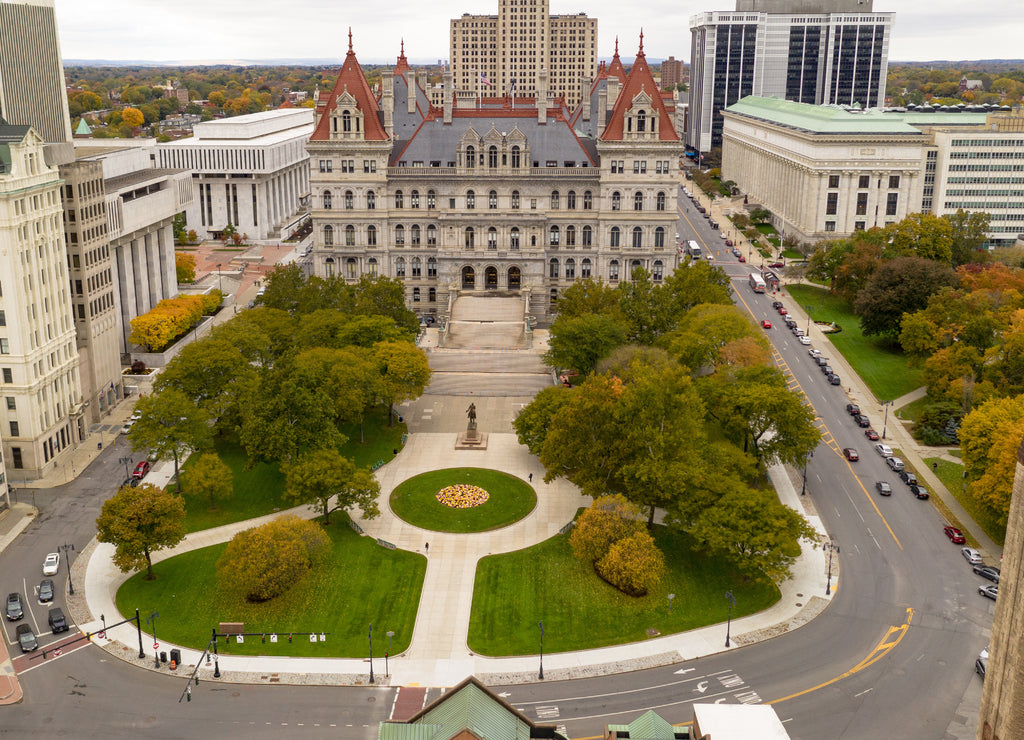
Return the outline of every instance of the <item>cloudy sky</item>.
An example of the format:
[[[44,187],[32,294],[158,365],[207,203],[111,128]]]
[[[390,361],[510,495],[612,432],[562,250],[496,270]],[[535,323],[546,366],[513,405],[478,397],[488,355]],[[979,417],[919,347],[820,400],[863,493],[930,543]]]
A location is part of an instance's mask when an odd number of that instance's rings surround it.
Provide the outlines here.
[[[66,59],[91,59],[172,61],[307,58],[327,59],[345,56],[348,26],[352,26],[356,51],[361,62],[394,62],[402,36],[408,56],[413,63],[435,62],[448,56],[449,20],[465,13],[497,13],[497,0],[398,0],[366,3],[317,0],[143,0],[55,0],[63,54]],[[1019,0],[982,0],[980,6],[956,0],[874,0],[874,11],[896,13],[889,58],[893,61],[951,59],[1024,59],[1024,4]],[[552,13],[584,12],[599,20],[599,57],[611,57],[616,34],[620,37],[623,56],[633,56],[641,27],[645,35],[645,52],[652,58],[674,57],[689,60],[689,16],[707,10],[733,10],[735,0],[648,0],[642,3],[605,0],[551,0]]]

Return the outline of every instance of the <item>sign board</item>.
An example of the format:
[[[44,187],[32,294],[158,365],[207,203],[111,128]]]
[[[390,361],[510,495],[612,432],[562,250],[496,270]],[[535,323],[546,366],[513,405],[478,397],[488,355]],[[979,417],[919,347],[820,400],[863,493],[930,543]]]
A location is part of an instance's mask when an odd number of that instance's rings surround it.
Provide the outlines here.
[[[219,632],[226,635],[236,635],[244,632],[244,623],[238,622],[223,622],[219,623]]]
[[[153,644],[153,648],[154,650],[158,650],[159,648],[159,644],[158,642],[154,642]]]

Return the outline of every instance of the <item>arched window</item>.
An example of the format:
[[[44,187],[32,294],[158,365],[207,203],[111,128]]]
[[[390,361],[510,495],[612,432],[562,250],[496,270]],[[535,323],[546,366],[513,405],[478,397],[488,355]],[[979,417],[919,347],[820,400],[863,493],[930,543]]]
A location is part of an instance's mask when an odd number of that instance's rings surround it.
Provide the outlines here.
[[[637,114],[637,132],[644,132],[646,129],[646,114],[644,110],[640,110]]]
[[[436,278],[437,274],[437,261],[435,257],[430,257],[427,261],[427,278]]]
[[[587,247],[592,246],[592,229],[589,225],[583,227],[582,232],[582,246]]]
[[[621,206],[621,197],[620,192],[616,191],[612,195],[612,210],[616,211],[620,210]]]
[[[410,207],[417,210],[420,206],[420,198],[418,190],[412,190],[410,196]]]
[[[475,168],[475,160],[476,156],[475,147],[471,146],[467,146],[466,151],[466,168]]]
[[[558,299],[558,292],[557,288],[552,288],[550,291],[550,302],[553,307],[555,305]]]
[[[581,263],[581,278],[586,279],[592,278],[591,277],[592,264],[590,258],[584,258]]]
[[[665,211],[666,205],[666,194],[662,191],[658,191],[656,198],[656,211]]]
[[[571,210],[575,210],[577,206],[577,200],[575,191],[571,190],[567,194],[567,209]]]
[[[466,209],[475,209],[475,192],[472,190],[468,190],[466,196]]]
[[[346,191],[344,195],[344,208],[347,210],[352,210],[354,207],[354,196],[352,191]]]
[[[376,258],[369,258],[367,263],[368,269],[369,274],[374,276],[377,275],[378,269],[378,262]]]
[[[395,191],[394,200],[396,209],[400,209],[404,208],[404,196],[402,190]]]
[[[437,239],[436,234],[436,228],[433,224],[427,226],[427,246],[436,246]]]
[[[637,191],[634,195],[634,211],[643,211],[643,192]]]
[[[322,208],[326,210],[332,209],[332,194],[330,190],[325,190],[322,194]]]
[[[343,128],[343,132],[351,132],[352,129],[351,124],[351,116],[350,112],[346,110],[342,115]]]
[[[412,299],[413,302],[420,302],[421,296],[420,288],[416,287],[417,288],[413,288],[413,292]]]
[[[475,244],[474,231],[472,227],[467,227],[464,232],[465,238],[465,247],[469,249],[474,248]]]
[[[373,225],[369,225],[367,229],[367,245],[373,247],[377,246],[377,228]]]
[[[517,211],[520,207],[520,194],[518,190],[514,190],[511,194],[511,208]]]
[[[512,147],[511,154],[511,168],[517,169],[521,167],[521,152],[520,147],[517,145]]]
[[[428,302],[436,302],[436,288],[430,287],[428,290]]]
[[[498,167],[498,152],[497,147],[492,145],[488,150],[488,167],[492,169]]]
[[[421,242],[421,230],[419,225],[414,224],[410,230],[410,234],[411,244],[414,246],[419,246]]]
[[[549,236],[549,244],[552,246],[558,246],[560,239],[560,233],[558,225],[554,225],[550,227]]]
[[[345,228],[345,245],[349,247],[355,246],[355,230],[353,225],[347,225]]]
[[[560,205],[560,198],[559,191],[555,190],[556,191],[552,191],[550,198],[550,208],[554,210],[559,209]]]
[[[641,227],[634,227],[632,234],[632,247],[638,249],[642,247],[642,231]]]
[[[583,199],[583,210],[591,210],[593,203],[592,193],[589,190],[584,192]]]
[[[367,191],[366,199],[367,205],[367,210],[374,210],[376,200],[374,191]]]
[[[654,248],[664,248],[665,231],[663,227],[657,227],[655,231],[654,244]]]
[[[333,226],[329,225],[325,225],[323,231],[323,242],[325,246],[333,246],[334,242],[333,232],[334,232]]]
[[[411,261],[411,275],[413,278],[417,278],[421,277],[421,259],[418,257],[413,257]]]
[[[436,208],[436,194],[434,190],[429,190],[427,193],[427,210]]]
[[[355,258],[348,258],[346,261],[346,278],[355,278],[356,274],[357,262]]]
[[[556,279],[559,277],[559,260],[555,258],[551,258],[549,262],[549,277]]]
[[[653,281],[657,282],[661,282],[664,277],[664,267],[662,261],[658,260],[653,263],[652,270],[652,277]]]
[[[518,227],[512,227],[510,234],[510,249],[517,250],[520,248],[520,231]]]
[[[612,260],[609,264],[609,281],[619,281],[619,262],[616,260]]]
[[[488,209],[497,209],[497,192],[494,190],[490,190],[488,198]]]
[[[395,269],[396,277],[403,278],[405,277],[406,267],[406,261],[404,257],[398,257],[395,262]]]
[[[620,246],[620,228],[616,226],[611,228],[610,235],[610,242],[609,247],[616,248]]]
[[[405,227],[402,225],[397,225],[395,228],[395,242],[396,246],[404,246],[405,242]]]
[[[570,258],[565,261],[565,278],[568,280],[575,280],[575,259]]]
[[[576,242],[576,230],[575,226],[570,225],[566,227],[566,241],[565,239],[566,246],[570,247],[575,246]]]
[[[495,227],[489,227],[487,234],[487,249],[492,250],[497,250],[497,231]]]
[[[330,278],[334,276],[334,260],[331,256],[325,259],[325,267],[326,277]]]

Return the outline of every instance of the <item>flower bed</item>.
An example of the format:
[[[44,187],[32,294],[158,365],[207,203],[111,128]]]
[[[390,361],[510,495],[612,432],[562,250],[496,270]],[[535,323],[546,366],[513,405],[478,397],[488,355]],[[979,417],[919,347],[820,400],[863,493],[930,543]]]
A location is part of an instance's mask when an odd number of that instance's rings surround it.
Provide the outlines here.
[[[484,504],[489,498],[489,493],[484,489],[474,485],[462,484],[456,484],[441,489],[436,495],[437,500],[448,507],[462,509],[473,508]]]

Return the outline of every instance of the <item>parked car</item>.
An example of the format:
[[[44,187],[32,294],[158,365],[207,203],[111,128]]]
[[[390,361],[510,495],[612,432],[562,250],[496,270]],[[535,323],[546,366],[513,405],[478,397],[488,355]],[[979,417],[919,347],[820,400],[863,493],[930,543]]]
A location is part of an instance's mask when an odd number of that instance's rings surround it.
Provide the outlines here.
[[[819,366],[825,366],[829,364],[829,359],[819,354],[816,359]]]
[[[998,595],[998,585],[981,585],[978,590],[980,594],[984,596],[993,600],[996,600]]]
[[[800,336],[799,338],[799,342],[803,345],[809,345],[811,342],[810,338],[806,336]]]
[[[132,474],[132,478],[140,480],[149,472],[151,466],[148,460],[142,460],[136,466]]]
[[[841,385],[841,380],[839,375],[834,373],[829,375],[827,379],[830,384],[834,386]]]
[[[820,357],[820,350],[819,350],[815,348],[812,348],[808,350],[808,355],[816,360],[819,355]]]
[[[909,489],[911,493],[921,500],[926,500],[929,498],[929,494],[928,490],[924,487],[919,485],[910,485]]]
[[[740,253],[737,257],[738,262],[743,263],[747,262],[746,261],[745,257],[741,254]]]
[[[128,434],[131,430],[133,426],[134,422],[130,421],[122,426],[120,430],[120,434]]]
[[[43,572],[43,576],[53,576],[57,574],[60,562],[60,554],[55,552],[47,555],[44,561]]]
[[[16,621],[22,619],[24,615],[23,613],[22,602],[20,594],[16,592],[10,592],[7,598],[6,605],[6,616],[9,621]]]
[[[48,623],[52,632],[55,634],[59,632],[68,631],[69,629],[66,619],[62,611],[59,607],[54,607],[49,610],[48,619]]]
[[[975,667],[976,673],[984,680],[985,675],[986,673],[988,656],[980,657],[976,659]]]
[[[856,449],[847,447],[843,449],[843,453],[847,460],[852,461],[859,461],[859,455]]]
[[[772,323],[765,319],[760,322],[763,329],[771,329],[772,327]]]
[[[726,239],[725,243],[727,247],[732,247],[734,244],[733,240],[726,238]]]
[[[858,416],[861,412],[859,405],[852,403],[848,403],[846,406],[846,412],[852,416]]]
[[[955,544],[964,544],[966,540],[964,534],[959,529],[949,525],[946,525],[943,530],[946,536]]]
[[[34,633],[28,624],[22,624],[17,627],[16,632],[17,639],[21,649],[22,653],[26,653],[34,651],[38,648],[38,642]]]
[[[47,578],[42,580],[39,585],[38,598],[40,602],[45,603],[53,600],[54,594],[54,585],[52,579]]]
[[[777,310],[779,314],[784,316],[788,314],[788,311],[784,306],[780,306]]]
[[[884,458],[891,458],[893,454],[892,448],[887,445],[883,443],[879,443],[874,446],[877,453]]]
[[[780,301],[775,300],[771,304],[772,309],[777,310],[780,308],[782,308],[784,304]]]
[[[785,266],[784,262],[777,261],[769,264],[768,266],[773,269],[777,269],[784,268]]]
[[[900,458],[894,457],[886,457],[886,462],[890,469],[897,472],[906,468],[903,462]]]
[[[870,419],[865,415],[861,414],[854,417],[855,422],[862,428],[870,428]]]
[[[830,365],[827,365],[827,364],[820,367],[821,371],[824,375],[828,375],[832,374],[833,370]]]
[[[863,432],[867,438],[872,441],[876,441],[880,438],[878,434],[873,428],[868,428]]]
[[[973,568],[974,573],[981,576],[986,579],[998,584],[1000,580],[1000,569],[995,567],[977,564]]]
[[[883,496],[891,496],[892,492],[891,486],[888,482],[884,481],[876,481],[876,488],[879,494]]]
[[[904,470],[896,472],[902,481],[908,485],[916,485],[918,481],[915,474],[905,469]]]
[[[982,564],[983,560],[979,551],[970,547],[963,547],[960,552],[966,560],[973,565]]]

